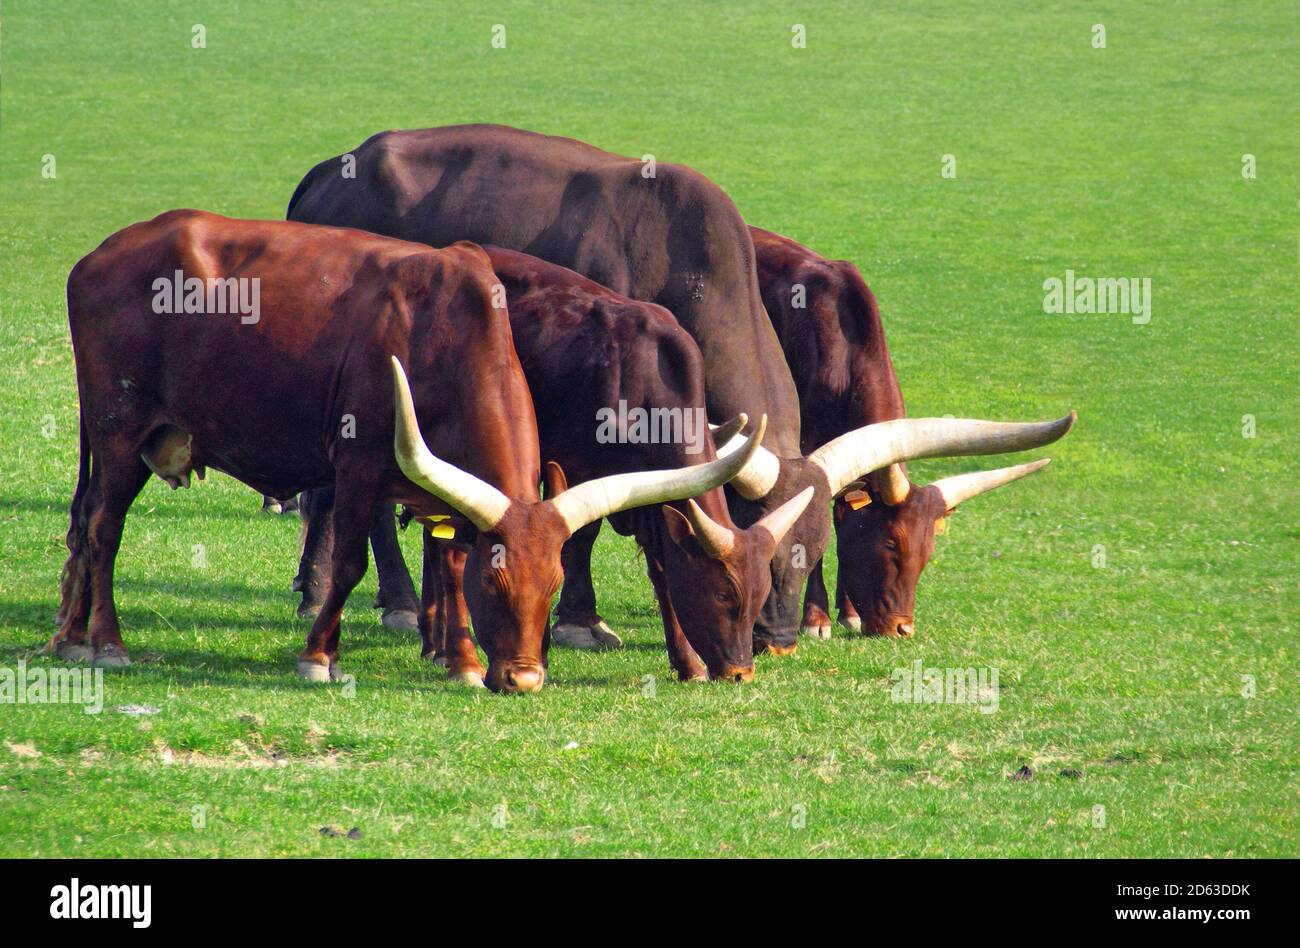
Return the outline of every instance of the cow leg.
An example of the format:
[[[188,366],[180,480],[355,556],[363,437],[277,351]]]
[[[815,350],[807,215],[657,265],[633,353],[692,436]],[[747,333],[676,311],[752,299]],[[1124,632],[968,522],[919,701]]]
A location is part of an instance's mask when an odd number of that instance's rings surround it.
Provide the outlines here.
[[[708,679],[707,668],[687,640],[676,617],[669,594],[665,573],[653,556],[646,554],[647,570],[659,604],[664,627],[666,645],[670,664],[681,681],[704,681]]]
[[[87,625],[91,608],[90,555],[88,532],[89,515],[98,502],[98,486],[91,470],[87,433],[83,424],[81,431],[82,458],[78,480],[70,507],[70,525],[66,537],[66,545],[69,553],[60,578],[60,605],[56,618],[57,631],[44,650],[66,661],[91,661],[94,653],[87,640]]]
[[[335,533],[333,518],[334,487],[326,487],[302,492],[300,501],[301,529],[301,553],[298,574],[294,581],[294,589],[301,592],[302,598],[297,610],[300,617],[315,617],[319,612],[329,590],[329,577]]]
[[[326,595],[314,622],[298,664],[299,676],[312,681],[324,681],[338,678],[338,651],[342,613],[348,597],[365,574],[369,559],[367,539],[375,505],[373,489],[366,485],[352,485],[340,479],[347,487],[336,493],[332,516],[333,540],[330,581]]]
[[[552,641],[557,645],[590,650],[618,649],[623,645],[621,638],[613,632],[596,610],[596,599],[592,579],[591,561],[592,551],[603,521],[597,520],[579,529],[563,546],[561,556],[564,579],[552,632]]]
[[[862,631],[862,622],[859,614],[846,594],[846,586],[843,580],[843,567],[841,564],[837,569],[837,594],[836,598],[839,624],[843,627],[853,631]],[[829,629],[827,635],[829,638]]]
[[[439,608],[449,680],[476,687],[483,687],[486,671],[480,662],[470,628],[469,612],[464,596],[464,573],[468,552],[442,543],[438,544],[439,572],[442,593]],[[433,542],[431,537],[425,542]]]
[[[437,545],[426,528],[423,532],[422,553],[422,576],[420,609],[418,617],[422,644],[421,657],[442,665],[446,664],[444,643],[445,639],[441,618],[443,611],[441,607],[441,583]]]
[[[829,639],[831,635],[831,619],[828,613],[828,593],[825,585],[822,560],[818,560],[810,572],[807,584],[801,628],[801,633],[819,639]]]
[[[94,665],[100,667],[123,667],[131,663],[122,639],[113,594],[113,573],[127,511],[150,476],[150,470],[141,458],[138,447],[118,438],[94,452],[94,473],[88,497],[94,497],[94,507],[87,513],[85,536],[89,554],[89,613],[88,630]],[[68,641],[75,641],[75,632],[68,636]],[[68,621],[75,622],[78,617],[74,615]]]
[[[419,604],[412,580],[403,557],[398,539],[393,505],[385,503],[377,506],[371,527],[370,540],[374,555],[378,579],[376,607],[383,609],[381,621],[384,626],[396,629],[417,629]]]

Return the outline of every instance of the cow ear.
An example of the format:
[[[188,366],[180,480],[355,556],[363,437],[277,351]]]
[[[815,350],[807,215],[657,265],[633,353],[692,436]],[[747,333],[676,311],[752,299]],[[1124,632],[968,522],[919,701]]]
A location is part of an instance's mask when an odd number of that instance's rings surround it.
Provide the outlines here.
[[[465,517],[458,515],[436,515],[431,517],[419,518],[423,524],[428,535],[431,539],[438,540],[455,541],[463,543],[472,542],[477,531],[474,525]]]
[[[677,545],[682,546],[694,536],[692,527],[686,517],[674,508],[664,504],[662,510],[670,536]]]
[[[568,489],[567,480],[560,465],[554,461],[548,461],[545,466],[544,481],[545,499],[552,499]]]

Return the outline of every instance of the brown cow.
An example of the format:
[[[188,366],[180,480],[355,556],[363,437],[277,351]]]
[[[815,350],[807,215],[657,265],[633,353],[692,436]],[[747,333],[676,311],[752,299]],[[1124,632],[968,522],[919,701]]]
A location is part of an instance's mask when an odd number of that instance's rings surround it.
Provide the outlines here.
[[[438,250],[355,231],[282,222],[234,220],[199,211],[172,211],[114,234],[75,266],[68,280],[68,305],[81,405],[81,459],[67,542],[70,553],[61,583],[63,624],[48,647],[61,656],[110,666],[129,664],[112,597],[113,568],[125,515],[152,471],[176,488],[211,466],[278,500],[330,482],[336,486],[331,588],[299,659],[299,673],[314,681],[337,676],[341,608],[367,566],[366,540],[376,502],[407,503],[421,516],[446,518],[470,542],[471,612],[489,663],[485,683],[500,692],[537,691],[545,680],[548,604],[561,579],[559,549],[575,530],[618,509],[693,495],[721,484],[741,466],[728,460],[686,469],[595,480],[541,501],[538,491],[540,465],[533,406],[511,339],[507,311],[492,304],[497,280],[482,249],[466,242]],[[469,641],[458,647],[452,670],[472,681],[483,673]],[[418,415],[401,365],[410,367]]]
[[[846,261],[830,261],[786,237],[750,226],[764,305],[780,341],[800,396],[803,451],[812,455],[820,446],[869,424],[906,417],[903,398],[890,356],[876,299],[854,265]],[[837,601],[843,626],[870,634],[905,637],[913,635],[916,584],[933,551],[936,525],[964,500],[1040,469],[1049,462],[1044,459],[1012,467],[946,478],[927,486],[911,485],[901,462],[869,474],[851,504],[841,498],[834,504],[838,561]],[[831,636],[827,594],[820,560],[810,573],[801,631],[820,639]]]

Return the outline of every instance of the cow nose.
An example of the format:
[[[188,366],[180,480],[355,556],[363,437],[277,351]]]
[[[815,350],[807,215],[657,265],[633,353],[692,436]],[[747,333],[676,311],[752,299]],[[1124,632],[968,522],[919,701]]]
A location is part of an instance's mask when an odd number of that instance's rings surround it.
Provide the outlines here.
[[[737,683],[742,683],[751,682],[753,678],[753,667],[730,666],[726,666],[719,672],[710,676],[715,680],[727,681]]]
[[[497,668],[489,668],[487,683],[492,690],[510,694],[535,693],[542,689],[545,679],[545,671],[538,666],[526,665],[510,665]]]
[[[896,627],[896,631],[899,636],[905,638],[911,638],[914,634],[914,625],[910,620],[903,622],[899,622]]]

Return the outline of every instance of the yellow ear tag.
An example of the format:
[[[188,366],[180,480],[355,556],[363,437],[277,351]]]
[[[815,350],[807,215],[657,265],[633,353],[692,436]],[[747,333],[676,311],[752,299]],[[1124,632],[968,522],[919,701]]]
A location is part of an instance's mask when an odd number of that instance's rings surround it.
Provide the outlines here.
[[[444,523],[440,523],[431,527],[431,534],[434,538],[450,540],[455,539],[456,533],[454,526]]]
[[[843,498],[853,510],[858,510],[871,503],[871,498],[867,492],[859,490],[850,491],[843,495]]]
[[[944,535],[947,531],[947,517],[941,517],[936,520],[934,526],[934,535]]]

